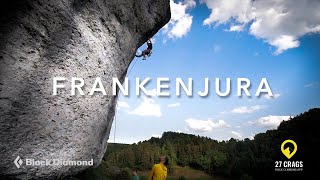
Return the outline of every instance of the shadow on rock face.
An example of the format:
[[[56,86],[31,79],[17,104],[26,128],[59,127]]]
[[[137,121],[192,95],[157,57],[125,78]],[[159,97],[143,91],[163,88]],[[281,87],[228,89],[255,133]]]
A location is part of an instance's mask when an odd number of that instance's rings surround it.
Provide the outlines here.
[[[31,179],[54,179],[76,174],[90,166],[67,166],[61,165],[39,166],[26,165],[26,161],[31,159],[40,161],[56,159],[63,161],[83,161],[93,159],[94,167],[99,164],[105,152],[114,115],[117,97],[112,96],[111,82],[113,77],[123,80],[138,47],[142,45],[148,38],[158,32],[170,19],[170,13],[169,0],[137,0],[133,1],[121,0],[114,1],[102,0],[81,1],[65,0],[28,0],[24,1],[1,1],[0,35],[0,157],[2,161],[0,165],[0,177],[6,178]],[[87,84],[93,84],[96,77],[101,77],[107,90],[107,95],[97,94],[90,96],[70,95],[70,77],[84,78]],[[52,81],[54,77],[66,77],[65,88],[58,91],[58,95],[53,96]],[[17,156],[21,157],[22,163],[20,169],[13,163]],[[83,91],[87,92],[91,87],[85,86]]]

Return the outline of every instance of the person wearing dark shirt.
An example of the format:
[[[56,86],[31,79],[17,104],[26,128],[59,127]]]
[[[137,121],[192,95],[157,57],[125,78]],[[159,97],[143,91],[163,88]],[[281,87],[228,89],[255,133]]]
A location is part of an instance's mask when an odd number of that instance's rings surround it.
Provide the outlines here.
[[[137,171],[135,168],[132,172],[132,180],[140,180],[139,175],[138,177]]]
[[[153,46],[151,41],[152,40],[148,39],[147,44],[147,49],[146,49],[143,51],[142,52],[140,55],[134,55],[137,57],[143,57],[143,60],[146,60],[146,56],[150,56],[150,55],[152,51]]]

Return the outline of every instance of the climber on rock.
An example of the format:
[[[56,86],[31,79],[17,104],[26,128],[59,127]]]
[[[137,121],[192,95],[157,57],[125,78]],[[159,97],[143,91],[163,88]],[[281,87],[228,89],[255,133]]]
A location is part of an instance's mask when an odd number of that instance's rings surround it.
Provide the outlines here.
[[[146,60],[146,56],[150,57],[152,52],[152,43],[150,39],[148,39],[147,44],[147,49],[143,50],[141,54],[139,55],[134,55],[137,57],[143,57],[142,60]]]

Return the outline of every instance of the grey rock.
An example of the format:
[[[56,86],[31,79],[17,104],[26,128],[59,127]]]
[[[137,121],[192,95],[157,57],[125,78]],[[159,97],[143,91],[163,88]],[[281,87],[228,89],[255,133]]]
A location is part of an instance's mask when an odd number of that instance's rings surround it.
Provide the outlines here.
[[[27,166],[23,165],[18,169],[13,162],[18,155],[24,160],[29,157],[38,160],[50,159],[73,160],[88,160],[93,159],[95,167],[100,163],[107,146],[107,142],[114,116],[117,97],[111,94],[112,77],[116,77],[123,81],[137,48],[156,33],[170,20],[170,11],[169,0],[27,0],[5,0],[0,3],[1,10],[0,23],[0,158],[0,179],[8,178],[27,179],[56,179],[75,174],[89,167],[87,166]],[[70,94],[71,77],[79,77],[85,80],[84,96]],[[88,95],[96,77],[101,77],[108,93],[105,97],[99,92],[92,96]],[[53,96],[53,77],[66,77],[66,89],[59,90],[57,96]]]

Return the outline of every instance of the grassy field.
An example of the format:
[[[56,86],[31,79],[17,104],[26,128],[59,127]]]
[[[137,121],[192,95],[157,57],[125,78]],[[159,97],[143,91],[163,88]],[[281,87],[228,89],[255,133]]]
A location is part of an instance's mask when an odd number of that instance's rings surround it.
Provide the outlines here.
[[[193,169],[189,167],[184,167],[176,166],[172,168],[170,172],[171,172],[167,178],[167,180],[181,180],[179,179],[188,180],[229,180],[231,179],[220,176],[216,176],[212,177],[204,172],[202,171]],[[80,174],[76,176],[79,180],[110,180],[115,179],[110,177],[106,174],[106,169],[104,169],[100,166],[96,167],[98,168],[88,170],[84,173]],[[148,171],[139,171],[138,174],[140,178],[140,180],[147,180]],[[128,173],[131,174],[131,171]],[[130,178],[125,178],[128,179],[132,179]],[[183,177],[185,178],[180,178]]]
[[[167,177],[167,180],[179,180],[179,177],[184,176],[186,180],[226,180],[225,178],[221,177],[214,177],[214,178],[202,171],[193,169],[189,167],[185,167],[175,166],[173,169],[173,170],[172,174]],[[141,180],[146,180],[147,178],[148,171],[141,171],[143,172],[138,172]]]

